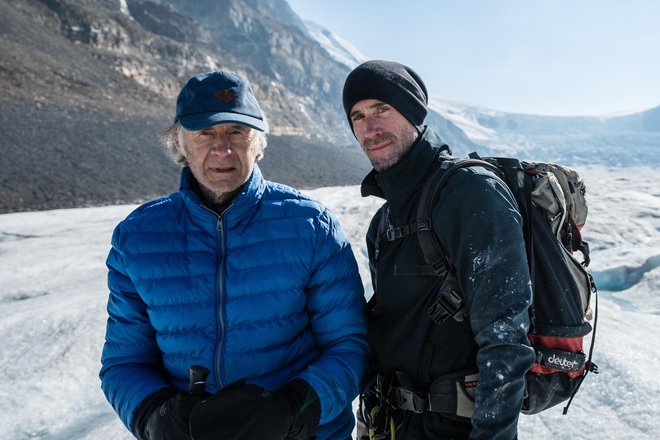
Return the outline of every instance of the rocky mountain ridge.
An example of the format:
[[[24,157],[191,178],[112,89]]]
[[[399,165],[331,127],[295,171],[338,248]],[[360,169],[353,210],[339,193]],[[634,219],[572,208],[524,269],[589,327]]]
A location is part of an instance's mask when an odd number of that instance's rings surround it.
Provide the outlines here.
[[[370,167],[349,130],[341,104],[341,89],[346,75],[362,58],[323,27],[303,22],[283,0],[6,0],[0,3],[0,122],[2,129],[0,148],[5,162],[0,177],[0,213],[18,211],[137,202],[175,191],[178,186],[178,166],[173,164],[159,145],[159,136],[171,123],[176,95],[186,79],[199,72],[224,68],[248,76],[270,123],[269,147],[260,165],[267,178],[303,188],[357,184]],[[580,163],[617,157],[624,166],[629,155],[643,162],[646,155],[660,154],[660,110],[613,118],[549,118],[510,114],[434,100],[428,121],[459,156],[476,149],[484,154],[515,155],[542,153],[544,159]]]
[[[177,190],[178,171],[159,147],[158,136],[170,125],[177,92],[185,81],[196,73],[218,69],[233,70],[249,78],[272,126],[267,153],[260,166],[268,178],[301,187],[355,184],[368,169],[368,163],[355,144],[341,111],[340,87],[350,68],[334,60],[313,40],[284,0],[254,1],[222,0],[5,0],[0,5],[0,83],[4,91],[0,103],[0,115],[3,131],[0,148],[6,161],[0,182],[0,212],[31,210],[138,201]]]

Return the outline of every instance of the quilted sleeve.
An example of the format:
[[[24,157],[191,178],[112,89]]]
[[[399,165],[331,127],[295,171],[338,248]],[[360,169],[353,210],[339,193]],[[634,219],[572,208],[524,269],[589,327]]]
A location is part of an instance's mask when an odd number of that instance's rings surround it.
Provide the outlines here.
[[[102,354],[100,375],[103,392],[127,428],[133,432],[133,419],[136,409],[147,396],[160,389],[173,386],[164,378],[161,354],[155,342],[155,335],[147,314],[146,306],[138,294],[131,279],[126,272],[124,261],[120,248],[120,224],[113,234],[112,247],[106,262],[108,269],[108,286],[110,291],[107,309],[108,313],[105,341]]]
[[[350,245],[337,220],[326,209],[317,220],[318,224],[317,242],[311,277],[307,286],[307,305],[314,337],[321,352],[319,358],[298,375],[314,388],[320,399],[321,405],[321,424],[337,417],[353,400],[358,394],[360,384],[367,370],[369,350],[366,338],[366,320],[364,314],[365,298],[357,264]]]

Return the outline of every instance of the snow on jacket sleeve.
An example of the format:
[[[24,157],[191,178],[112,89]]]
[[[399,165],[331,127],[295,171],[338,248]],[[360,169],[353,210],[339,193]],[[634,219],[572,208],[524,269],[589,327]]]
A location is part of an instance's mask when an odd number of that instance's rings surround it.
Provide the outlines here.
[[[318,219],[318,232],[315,256],[312,265],[312,272],[307,286],[308,308],[313,334],[321,352],[317,360],[311,364],[298,375],[312,386],[320,398],[321,406],[321,424],[333,419],[349,406],[359,391],[359,386],[367,370],[369,350],[366,340],[366,321],[364,315],[365,300],[356,261],[349,243],[336,219],[326,209]]]
[[[102,367],[100,374],[102,388],[107,398],[120,417],[125,426],[132,432],[134,414],[138,406],[147,396],[160,389],[172,386],[163,375],[161,353],[156,344],[154,331],[147,316],[146,306],[137,293],[131,280],[126,273],[122,255],[118,247],[121,225],[114,230],[111,250],[106,262],[108,269],[108,284],[110,291],[108,306],[108,317],[105,342],[102,355]]]
[[[446,191],[442,193],[434,215],[435,231],[444,231],[441,237],[455,267],[459,284],[468,304],[470,321],[479,349],[477,359],[480,381],[476,391],[475,412],[472,419],[471,439],[512,439],[516,437],[518,417],[524,394],[524,375],[533,364],[534,356],[527,338],[529,324],[528,309],[532,298],[531,285],[522,230],[522,220],[517,210],[516,203],[507,187],[492,175],[481,170],[467,169],[452,178]]]

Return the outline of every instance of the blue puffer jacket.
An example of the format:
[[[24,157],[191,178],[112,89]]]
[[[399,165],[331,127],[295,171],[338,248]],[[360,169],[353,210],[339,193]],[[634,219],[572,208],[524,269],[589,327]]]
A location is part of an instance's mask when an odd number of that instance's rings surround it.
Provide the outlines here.
[[[351,403],[356,396],[368,362],[368,348],[365,337],[364,298],[356,262],[349,243],[336,219],[319,203],[286,186],[266,181],[255,164],[254,173],[223,215],[218,215],[204,206],[194,190],[195,182],[188,168],[183,169],[181,191],[142,205],[116,227],[107,261],[110,296],[108,306],[109,317],[100,373],[103,391],[127,428],[132,431],[135,411],[147,396],[164,387],[187,390],[189,365],[202,365],[211,370],[206,391],[216,393],[241,378],[272,391],[294,378],[302,378],[312,386],[320,398],[321,416],[317,434],[319,439],[348,438],[354,425]]]

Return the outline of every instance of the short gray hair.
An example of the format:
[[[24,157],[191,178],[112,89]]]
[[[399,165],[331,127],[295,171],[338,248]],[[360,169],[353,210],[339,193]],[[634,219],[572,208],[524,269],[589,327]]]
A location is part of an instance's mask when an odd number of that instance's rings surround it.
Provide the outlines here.
[[[183,134],[185,130],[178,120],[163,133],[161,141],[169,155],[177,164],[187,165],[187,159],[179,151],[176,145],[180,145],[183,148],[185,148],[185,143]],[[257,143],[259,150],[255,160],[258,161],[262,159],[264,155],[264,151],[267,146],[267,133],[253,129],[255,135],[253,141]]]

